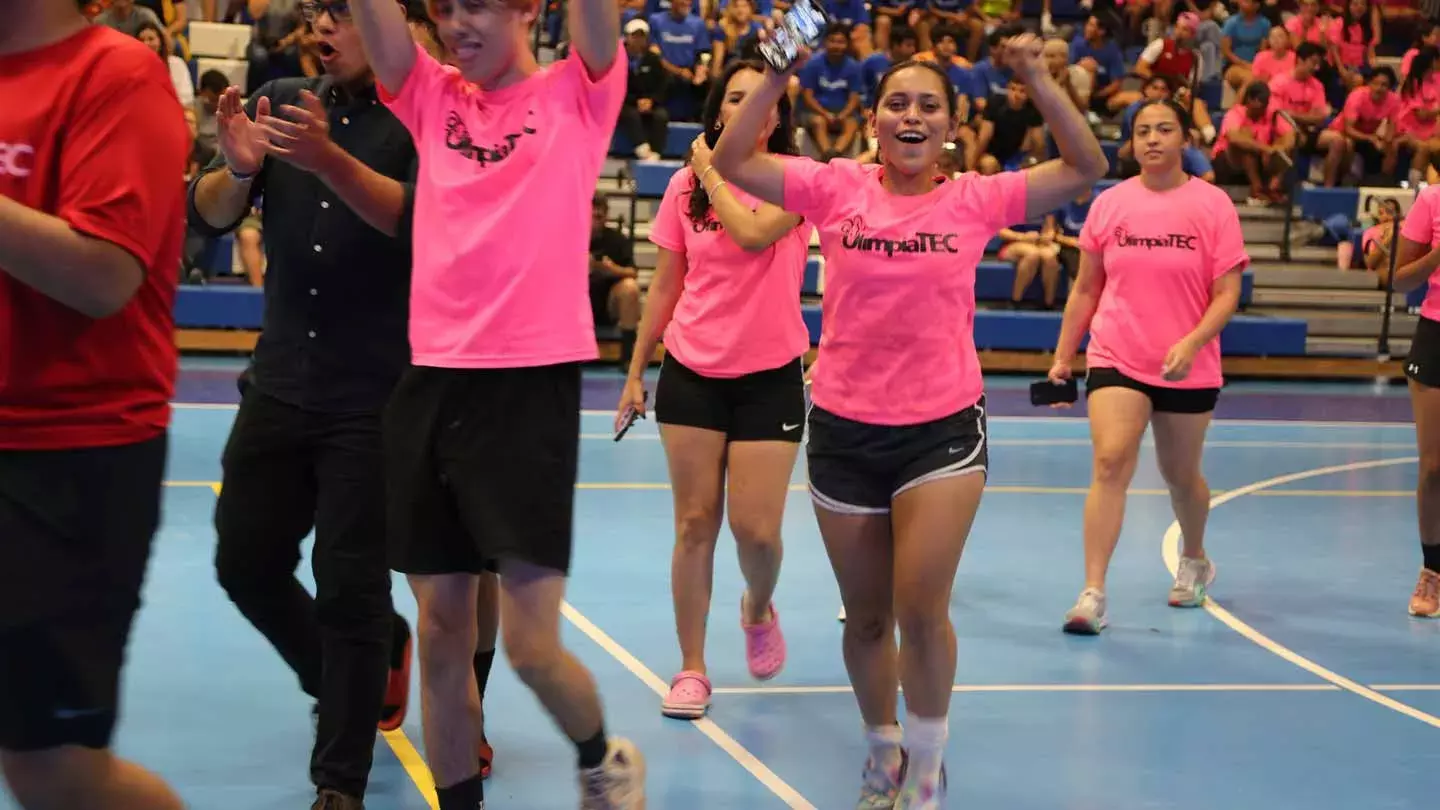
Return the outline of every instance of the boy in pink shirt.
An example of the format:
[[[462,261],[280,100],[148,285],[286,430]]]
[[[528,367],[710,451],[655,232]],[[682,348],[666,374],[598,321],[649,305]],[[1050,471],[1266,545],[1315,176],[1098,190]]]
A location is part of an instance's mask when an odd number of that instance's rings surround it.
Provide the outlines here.
[[[1395,73],[1390,67],[1381,65],[1371,75],[1366,86],[1357,88],[1350,93],[1342,110],[1331,123],[1330,129],[1341,133],[1347,139],[1347,155],[1341,165],[1349,165],[1352,155],[1359,154],[1364,160],[1367,174],[1382,173],[1393,177],[1398,161],[1397,122],[1402,109],[1399,97],[1393,90],[1396,85]]]
[[[392,0],[350,0],[384,101],[412,134],[421,167],[416,184],[410,331],[412,364],[388,404],[384,430],[392,567],[407,575],[418,602],[422,691],[426,697],[425,747],[442,810],[473,810],[484,805],[477,759],[480,704],[470,673],[475,641],[477,575],[492,563],[499,565],[505,650],[514,669],[577,748],[582,809],[629,810],[645,806],[643,759],[631,742],[608,738],[594,679],[560,643],[560,612],[572,550],[573,499],[578,463],[581,363],[597,357],[588,286],[591,199],[625,92],[627,64],[619,55],[619,13],[614,0],[572,0],[568,8],[573,55],[541,70],[528,48],[528,35],[539,12],[537,0],[507,0],[484,4],[442,0],[430,3],[439,34],[456,66],[444,66],[412,41],[403,12]]]
[[[956,91],[943,70],[929,62],[900,62],[880,79],[868,118],[881,162],[783,160],[755,149],[765,118],[786,90],[787,76],[771,73],[729,122],[713,156],[718,172],[735,184],[816,224],[827,263],[820,357],[814,371],[807,451],[812,499],[846,610],[843,647],[870,745],[857,806],[939,810],[946,796],[944,756],[956,655],[948,609],[956,569],[984,489],[988,459],[983,379],[973,340],[975,269],[987,242],[1002,228],[1049,213],[1089,188],[1109,167],[1084,117],[1043,65],[1040,41],[1026,34],[996,43],[995,60],[1010,66],[1050,128],[1061,157],[1025,171],[949,179],[936,169],[944,144],[957,136]],[[903,732],[897,720],[898,671],[909,717]],[[897,618],[902,635],[898,658],[893,639]]]
[[[1204,437],[1223,384],[1219,334],[1239,304],[1242,271],[1248,264],[1239,218],[1224,189],[1185,175],[1181,161],[1190,127],[1187,111],[1170,101],[1152,101],[1136,114],[1132,140],[1142,173],[1098,195],[1079,236],[1083,259],[1067,304],[1049,380],[1059,384],[1072,378],[1071,366],[1088,329],[1086,392],[1095,447],[1094,473],[1084,511],[1085,586],[1063,625],[1066,632],[1097,635],[1107,624],[1105,579],[1121,530],[1128,488],[1147,426],[1153,425],[1158,455],[1185,542],[1168,601],[1177,608],[1202,605],[1216,570],[1205,554],[1203,539],[1210,492],[1200,468]]]
[[[1347,143],[1342,133],[1323,127],[1332,110],[1326,100],[1324,85],[1314,76],[1323,62],[1324,53],[1320,46],[1303,42],[1296,50],[1294,66],[1290,72],[1277,75],[1268,82],[1272,97],[1271,108],[1289,114],[1299,127],[1297,151],[1302,154],[1324,154],[1324,181],[1326,188],[1337,185],[1347,152]]]
[[[715,548],[722,514],[728,514],[746,587],[740,601],[748,670],[756,680],[770,680],[782,670],[788,653],[772,601],[783,555],[780,528],[805,419],[802,360],[811,343],[799,306],[812,226],[799,216],[763,202],[728,182],[711,164],[707,136],[720,130],[765,77],[763,63],[736,60],[727,67],[708,96],[701,118],[707,134],[694,140],[690,165],[673,175],[652,225],[651,239],[661,251],[616,420],[630,410],[645,412],[644,371],[663,332],[666,354],[656,390],[655,412],[670,470],[677,526],[671,584],[682,665],[662,703],[662,714],[694,720],[708,712],[712,691],[705,663],[706,624],[710,611]],[[761,140],[772,155],[794,155],[789,101],[783,97],[773,110]]]
[[[1409,604],[1410,615],[1428,618],[1440,617],[1440,280],[1435,273],[1440,264],[1440,186],[1432,185],[1420,191],[1402,225],[1394,289],[1402,294],[1423,286],[1428,288],[1414,333],[1406,365],[1420,457],[1417,500],[1422,558],[1422,568]]]
[[[1250,195],[1246,205],[1263,206],[1285,199],[1282,187],[1283,177],[1291,162],[1289,155],[1295,140],[1295,130],[1275,109],[1268,85],[1253,82],[1246,89],[1239,103],[1232,105],[1224,116],[1213,150],[1213,159],[1217,183],[1250,182]]]

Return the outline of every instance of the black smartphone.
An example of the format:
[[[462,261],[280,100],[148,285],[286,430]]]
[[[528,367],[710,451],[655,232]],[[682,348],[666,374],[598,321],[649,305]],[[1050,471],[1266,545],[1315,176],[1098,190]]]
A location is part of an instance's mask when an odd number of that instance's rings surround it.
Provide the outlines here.
[[[704,136],[706,145],[713,151],[716,147],[723,132],[723,125],[718,125],[706,129]]]
[[[617,442],[621,440],[638,418],[643,418],[633,406],[627,407],[622,417],[621,423],[614,436],[614,441]],[[642,394],[642,401],[648,402],[648,390]]]
[[[1030,398],[1033,406],[1047,406],[1057,404],[1074,404],[1078,399],[1078,384],[1076,379],[1072,377],[1063,384],[1056,384],[1047,379],[1032,383],[1030,390]]]
[[[782,22],[773,29],[768,37],[757,46],[763,59],[778,73],[783,73],[791,67],[798,55],[799,50],[802,46],[814,51],[821,43],[831,19],[817,0],[794,0],[790,8],[784,13]]]

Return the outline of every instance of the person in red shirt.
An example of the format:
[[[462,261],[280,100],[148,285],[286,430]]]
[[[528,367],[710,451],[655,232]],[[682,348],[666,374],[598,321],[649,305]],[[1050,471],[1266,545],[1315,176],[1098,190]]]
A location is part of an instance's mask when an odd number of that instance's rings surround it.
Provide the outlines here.
[[[0,175],[0,763],[6,784],[22,808],[173,810],[183,804],[160,778],[110,753],[124,656],[160,514],[171,400],[177,368],[172,311],[179,271],[185,212],[183,177],[190,149],[189,133],[167,69],[139,40],[88,22],[76,0],[0,0]]]

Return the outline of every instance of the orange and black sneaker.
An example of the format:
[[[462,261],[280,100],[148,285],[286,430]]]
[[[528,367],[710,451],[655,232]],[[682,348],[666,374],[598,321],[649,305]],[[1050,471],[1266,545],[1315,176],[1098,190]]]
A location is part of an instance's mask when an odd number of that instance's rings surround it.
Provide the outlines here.
[[[483,781],[489,779],[491,775],[494,755],[493,747],[489,744],[488,740],[482,738],[482,740],[479,745],[479,761],[480,775]]]
[[[411,668],[413,640],[408,623],[396,615],[396,642],[393,646],[387,685],[380,721],[378,727],[381,732],[398,730],[403,724],[407,713],[411,681]]]

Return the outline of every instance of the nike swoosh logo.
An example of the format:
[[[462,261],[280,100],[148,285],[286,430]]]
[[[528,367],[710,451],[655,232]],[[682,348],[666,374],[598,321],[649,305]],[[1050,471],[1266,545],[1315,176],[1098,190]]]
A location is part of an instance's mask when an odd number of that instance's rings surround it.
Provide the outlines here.
[[[782,424],[782,430],[785,432],[789,432],[799,428],[801,426],[798,424]]]

